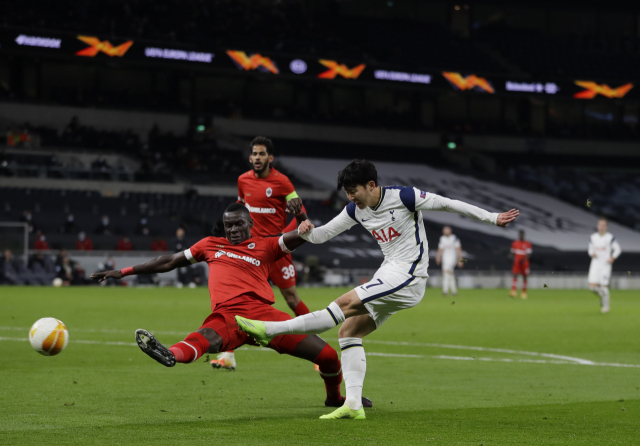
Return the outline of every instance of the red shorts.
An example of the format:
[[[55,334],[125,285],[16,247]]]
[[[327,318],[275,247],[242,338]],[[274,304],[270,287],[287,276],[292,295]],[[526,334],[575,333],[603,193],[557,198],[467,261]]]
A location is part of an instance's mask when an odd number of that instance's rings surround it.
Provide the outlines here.
[[[514,262],[512,269],[512,274],[515,275],[521,275],[528,276],[530,273],[529,261],[524,261],[522,262]]]
[[[272,265],[269,278],[273,283],[276,286],[281,289],[289,288],[296,285],[297,274],[293,262],[291,254],[289,254],[284,257]]]
[[[205,320],[200,328],[212,328],[222,339],[222,346],[220,351],[234,350],[243,345],[259,345],[247,334],[240,330],[235,320],[236,315],[242,316],[251,319],[277,321],[282,321],[292,319],[288,314],[278,310],[270,305],[250,296],[241,296],[217,305],[211,315]],[[279,335],[272,339],[268,346],[279,353],[293,354],[296,347],[307,335]]]

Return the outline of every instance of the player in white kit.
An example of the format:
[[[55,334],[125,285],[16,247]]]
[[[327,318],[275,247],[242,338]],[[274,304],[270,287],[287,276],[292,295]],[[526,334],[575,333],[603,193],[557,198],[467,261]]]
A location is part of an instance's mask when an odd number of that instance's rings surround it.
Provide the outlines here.
[[[377,172],[373,163],[355,159],[338,174],[338,190],[344,188],[350,202],[339,215],[324,226],[316,228],[308,221],[301,224],[298,229],[300,237],[312,243],[323,243],[360,223],[378,242],[385,258],[381,266],[370,281],[346,293],[324,309],[283,322],[264,322],[235,317],[239,327],[265,346],[273,336],[286,333],[319,334],[343,323],[339,331],[339,342],[342,352],[342,367],[346,391],[345,405],[320,419],[365,419],[361,397],[366,368],[366,359],[362,339],[378,328],[395,312],[415,306],[422,300],[428,276],[428,248],[421,210],[454,212],[488,223],[504,227],[520,214],[516,209],[501,214],[489,212],[475,206],[409,187],[392,186],[382,187],[377,184]]]
[[[443,226],[443,234],[440,238],[436,258],[436,263],[442,265],[443,295],[447,295],[450,288],[452,295],[457,295],[457,289],[455,279],[454,270],[456,266],[461,267],[463,266],[462,250],[460,240],[453,234],[450,226]]]
[[[601,303],[601,313],[608,313],[610,308],[610,295],[608,286],[611,275],[613,262],[618,258],[621,253],[621,248],[614,236],[607,231],[607,220],[604,218],[599,218],[597,226],[598,231],[590,236],[588,251],[589,256],[592,258],[588,275],[589,288],[600,297]]]

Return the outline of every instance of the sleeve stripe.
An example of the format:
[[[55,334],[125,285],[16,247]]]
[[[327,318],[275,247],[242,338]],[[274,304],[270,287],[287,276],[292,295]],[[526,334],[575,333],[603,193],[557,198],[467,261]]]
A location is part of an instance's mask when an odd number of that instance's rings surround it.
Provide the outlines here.
[[[399,194],[400,199],[407,209],[412,212],[415,212],[415,200],[416,202],[415,193],[415,189],[412,187],[406,187],[402,188]]]
[[[346,209],[347,213],[354,221],[358,222],[355,215],[355,203],[351,202],[347,204]]]
[[[193,264],[198,263],[198,262],[193,256],[190,249],[186,249],[184,252],[186,258]]]

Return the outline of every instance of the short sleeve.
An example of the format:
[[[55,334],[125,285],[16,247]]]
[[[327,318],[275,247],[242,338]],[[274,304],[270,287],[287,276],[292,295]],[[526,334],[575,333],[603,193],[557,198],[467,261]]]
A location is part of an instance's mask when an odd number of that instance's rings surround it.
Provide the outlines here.
[[[264,239],[267,244],[267,251],[269,259],[274,262],[278,261],[290,253],[284,251],[283,247],[281,246],[281,242],[282,236],[279,237],[267,237]]]
[[[206,261],[206,249],[208,240],[205,238],[193,245],[188,249],[184,251],[186,257],[192,264],[195,263]]]
[[[454,245],[456,248],[460,248],[461,246],[460,240],[459,240],[456,236]]]
[[[245,201],[244,193],[242,189],[242,184],[241,177],[239,177],[238,180],[238,198],[237,202],[245,204]]]
[[[295,188],[291,181],[290,181],[288,177],[284,176],[283,177],[281,181],[282,195],[286,196],[294,192]]]
[[[441,236],[439,240],[438,247],[438,249],[443,249],[443,237]]]

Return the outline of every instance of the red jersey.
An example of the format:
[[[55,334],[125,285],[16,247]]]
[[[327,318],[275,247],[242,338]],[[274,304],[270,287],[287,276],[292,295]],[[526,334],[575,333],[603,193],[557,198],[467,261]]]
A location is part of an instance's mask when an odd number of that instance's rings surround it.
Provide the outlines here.
[[[251,296],[270,304],[274,303],[274,295],[268,279],[272,264],[279,260],[288,254],[280,246],[279,237],[253,237],[237,245],[231,244],[226,238],[208,237],[203,239],[185,251],[185,255],[192,263],[201,262],[207,262],[209,266],[209,289],[213,312],[216,305],[242,295]]]
[[[511,251],[514,255],[514,265],[519,264],[523,261],[528,261],[526,256],[532,254],[532,246],[530,242],[526,241],[517,240],[512,243],[511,247]]]
[[[257,178],[253,169],[239,176],[238,181],[238,201],[244,204],[249,210],[254,221],[254,225],[251,231],[253,236],[263,236],[281,234],[285,228],[287,219],[286,210],[286,196],[294,192],[294,187],[288,177],[271,167],[269,175],[265,178]]]

